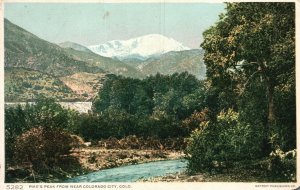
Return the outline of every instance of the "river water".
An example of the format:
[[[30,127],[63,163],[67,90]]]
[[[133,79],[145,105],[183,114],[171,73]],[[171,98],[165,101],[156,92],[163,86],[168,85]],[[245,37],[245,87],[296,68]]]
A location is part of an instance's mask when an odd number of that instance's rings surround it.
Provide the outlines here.
[[[123,166],[115,168],[102,170],[84,175],[72,178],[66,181],[67,182],[123,182],[134,182],[140,179],[145,179],[153,177],[162,176],[173,173],[180,172],[185,170],[187,165],[187,160],[169,160],[167,161],[159,161],[147,163],[133,165]]]

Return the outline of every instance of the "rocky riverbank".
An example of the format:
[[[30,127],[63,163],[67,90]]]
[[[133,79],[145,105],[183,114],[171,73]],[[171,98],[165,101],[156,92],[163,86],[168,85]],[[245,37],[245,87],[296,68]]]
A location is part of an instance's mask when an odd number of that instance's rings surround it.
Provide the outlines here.
[[[240,171],[236,173],[232,172],[226,173],[208,173],[206,172],[189,175],[185,172],[172,174],[166,176],[152,177],[154,178],[144,179],[140,180],[140,182],[262,182],[273,181],[266,177],[261,174],[250,171],[248,175],[247,174],[248,170],[243,170],[245,171]]]
[[[155,161],[166,160],[180,159],[184,157],[184,153],[179,151],[163,150],[151,150],[129,149],[108,149],[101,147],[86,147],[82,148],[78,148],[73,150],[71,155],[76,160],[73,167],[68,167],[68,171],[61,168],[49,168],[49,170],[42,174],[40,173],[36,173],[28,166],[11,166],[7,168],[6,173],[6,177],[5,181],[14,183],[15,182],[27,183],[28,182],[61,182],[67,179],[77,176],[104,169],[112,168],[127,165],[143,163]]]
[[[72,155],[78,158],[80,163],[82,167],[89,171],[97,171],[103,169],[111,168],[131,164],[135,164],[156,161],[163,160],[167,160],[180,159],[184,157],[183,153],[178,151],[164,150],[150,150],[128,149],[109,149],[94,147],[87,147],[89,148],[75,149]]]
[[[218,170],[208,172],[204,171],[200,173],[188,174],[187,172],[175,173],[164,176],[162,176],[145,179],[140,180],[140,182],[289,182],[287,180],[274,176],[272,172],[268,170],[269,163],[268,158],[263,158],[259,159],[235,164],[229,168],[225,168],[221,170],[217,171]],[[290,181],[296,182],[296,180],[290,180]]]

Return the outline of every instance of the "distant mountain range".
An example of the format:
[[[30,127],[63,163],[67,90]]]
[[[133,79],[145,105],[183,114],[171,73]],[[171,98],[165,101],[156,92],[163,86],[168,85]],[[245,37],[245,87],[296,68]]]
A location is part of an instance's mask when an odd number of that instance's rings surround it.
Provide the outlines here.
[[[162,55],[158,57],[150,58],[142,62],[138,67],[144,75],[148,76],[149,75],[155,75],[158,71],[162,74],[166,75],[170,75],[174,73],[180,73],[185,71],[196,76],[199,79],[204,79],[205,77],[206,72],[206,68],[203,62],[203,50],[198,49],[194,49],[192,50],[178,51],[174,51],[163,54]]]
[[[82,73],[99,74],[104,75],[110,73],[119,75],[120,74],[129,77],[141,78],[144,75],[137,69],[120,61],[109,58],[103,57],[92,52],[87,48],[78,44],[72,43],[64,43],[59,45],[48,42],[27,31],[5,19],[4,22],[4,36],[5,56],[4,60],[5,70],[5,93],[6,101],[23,101],[30,100],[36,97],[40,94],[62,100],[78,100],[85,101],[93,98],[89,94],[95,95],[101,85],[99,85],[95,88],[93,93],[90,93],[90,89],[85,85],[80,85],[82,90],[74,89],[75,81],[66,80],[72,75],[77,74],[77,84],[82,82],[82,78],[87,76]],[[87,82],[103,84],[103,78],[86,77],[94,81],[85,81]],[[60,84],[58,90],[55,90],[56,87],[52,85],[54,81]],[[16,76],[18,80],[13,77],[11,73]],[[29,77],[32,75],[41,77]],[[24,68],[22,69],[13,69],[15,68]]]
[[[39,38],[33,34],[28,32],[27,31],[5,19],[4,24],[4,37],[5,55],[4,59],[5,67],[22,67],[44,72],[52,75],[59,76],[64,76],[76,73],[77,72],[105,72],[102,68],[95,66],[86,64],[86,62],[74,59],[67,55],[63,48],[55,44],[51,43]]]
[[[85,101],[93,99],[101,87],[105,79],[107,74],[112,74],[121,75],[134,78],[141,78],[158,73],[165,74],[172,74],[176,72],[180,73],[186,71],[201,79],[205,78],[205,66],[203,62],[203,51],[199,49],[191,50],[173,39],[156,34],[148,35],[125,41],[113,41],[100,45],[87,47],[73,42],[67,42],[56,44],[48,42],[27,31],[5,19],[4,21],[5,71],[5,101],[24,101],[31,100],[39,94],[56,98],[58,100],[79,101]]]
[[[116,58],[120,60],[127,59],[136,59],[145,60],[151,57],[158,56],[171,51],[180,51],[187,50],[191,49],[182,45],[182,44],[171,38],[169,38],[159,34],[151,34],[127,40],[114,40],[103,44],[90,46],[88,48],[92,51],[102,56]]]
[[[63,48],[69,48],[79,51],[87,52],[88,53],[92,53],[92,51],[86,47],[82,45],[72,42],[66,41],[68,42],[59,43],[58,45]]]

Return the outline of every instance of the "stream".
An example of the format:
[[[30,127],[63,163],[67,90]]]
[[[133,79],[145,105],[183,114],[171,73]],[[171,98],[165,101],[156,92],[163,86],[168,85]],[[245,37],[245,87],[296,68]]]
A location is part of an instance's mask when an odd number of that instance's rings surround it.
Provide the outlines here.
[[[115,168],[107,169],[72,178],[64,182],[121,182],[134,182],[140,179],[145,179],[153,177],[162,176],[178,172],[181,172],[185,170],[187,165],[187,161],[182,159],[181,160],[177,160],[159,161],[139,164],[133,165],[123,166]]]

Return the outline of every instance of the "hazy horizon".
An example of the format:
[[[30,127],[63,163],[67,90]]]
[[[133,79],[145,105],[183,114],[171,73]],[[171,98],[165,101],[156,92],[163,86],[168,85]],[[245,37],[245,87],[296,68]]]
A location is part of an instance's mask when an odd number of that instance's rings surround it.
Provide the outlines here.
[[[164,4],[156,3],[126,3],[128,4],[75,3],[4,3],[4,17],[19,26],[25,29],[41,38],[54,43],[60,43],[68,41],[78,43],[86,46],[99,44],[114,40],[126,40],[137,37],[150,34],[160,34],[174,39],[193,49],[198,48],[202,40],[202,33],[218,20],[218,15],[225,10],[225,4],[219,3],[194,3],[184,4],[168,3]]]

